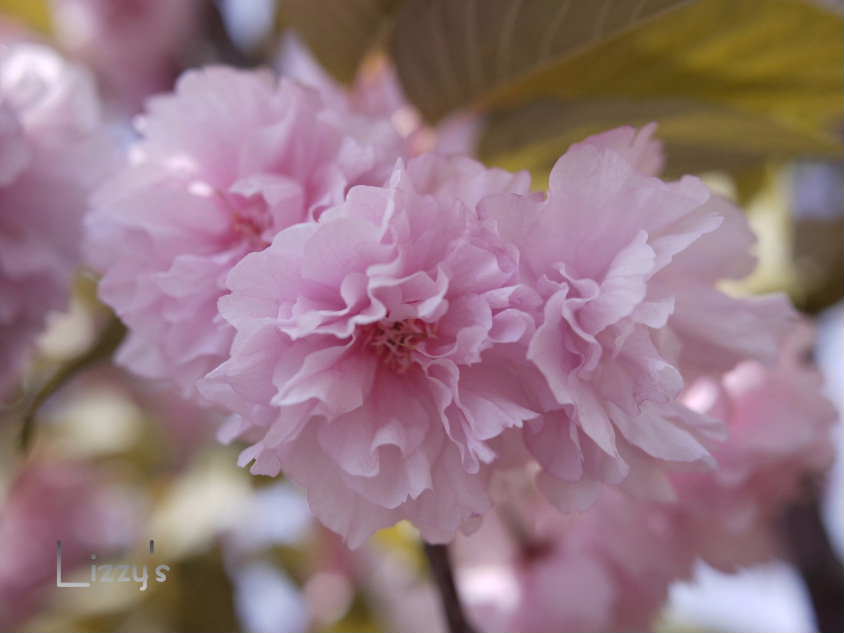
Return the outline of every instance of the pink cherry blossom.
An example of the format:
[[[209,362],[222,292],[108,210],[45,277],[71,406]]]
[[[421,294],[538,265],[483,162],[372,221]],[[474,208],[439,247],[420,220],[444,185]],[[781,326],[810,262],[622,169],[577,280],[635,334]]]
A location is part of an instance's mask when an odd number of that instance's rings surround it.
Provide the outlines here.
[[[695,555],[689,538],[676,528],[676,520],[667,508],[640,502],[616,490],[607,491],[587,513],[562,515],[525,482],[513,486],[526,476],[510,477],[504,497],[499,499],[496,509],[487,515],[477,533],[456,539],[455,548],[458,585],[471,618],[484,633],[506,633],[510,631],[571,631],[590,632],[650,630],[651,621],[664,602],[671,582],[689,575]]]
[[[379,528],[410,518],[429,542],[449,541],[460,526],[487,510],[486,465],[495,457],[486,440],[534,415],[513,392],[515,366],[491,348],[521,340],[533,321],[521,308],[531,295],[516,284],[517,254],[478,219],[474,208],[484,195],[505,192],[527,193],[528,176],[487,169],[469,159],[426,155],[398,165],[384,187],[352,187],[345,202],[324,212],[317,222],[294,225],[278,234],[269,248],[245,257],[228,277],[229,294],[220,301],[222,316],[238,331],[229,358],[203,381],[203,393],[211,400],[239,414],[226,433],[253,442],[240,458],[243,465],[253,460],[252,473],[274,475],[281,470],[306,489],[315,515],[354,547]]]
[[[548,391],[544,415],[525,426],[524,445],[542,467],[537,479],[544,492],[562,509],[587,507],[605,484],[619,485],[652,499],[670,500],[674,493],[664,470],[668,463],[712,462],[708,445],[723,436],[723,424],[678,402],[686,377],[727,370],[743,358],[772,359],[792,312],[782,296],[739,301],[714,288],[719,279],[747,274],[754,263],[748,251],[753,239],[745,220],[728,202],[713,195],[699,179],[687,176],[676,182],[664,182],[649,174],[661,166],[660,148],[650,138],[652,126],[637,134],[631,129],[614,130],[571,147],[558,161],[551,172],[547,197],[502,195],[481,203],[482,216],[496,223],[498,232],[521,250],[521,280],[538,291],[543,300],[526,354]]]
[[[354,83],[347,88],[335,80],[321,67],[295,33],[288,33],[282,40],[277,65],[281,74],[307,85],[317,91],[325,101],[335,109],[343,112],[351,124],[364,130],[370,138],[378,139],[377,145],[394,154],[410,155],[416,153],[414,140],[421,126],[419,115],[407,104],[394,71],[386,61],[362,68]]]
[[[132,510],[120,497],[118,492],[105,483],[102,474],[81,463],[71,462],[35,462],[23,468],[12,483],[0,508],[0,628],[12,630],[33,613],[51,586],[55,589],[56,575],[57,540],[62,540],[62,574],[70,573],[81,564],[89,563],[89,554],[108,556],[128,545],[134,537]]]
[[[195,382],[226,357],[233,331],[217,312],[217,301],[225,292],[224,277],[248,253],[263,249],[281,229],[317,215],[325,208],[341,201],[350,184],[382,182],[396,156],[387,156],[363,133],[356,137],[346,132],[346,118],[309,89],[288,80],[277,81],[271,74],[214,67],[186,73],[178,82],[175,93],[153,98],[137,126],[142,138],[132,149],[132,162],[96,194],[88,224],[92,265],[103,273],[100,296],[113,307],[130,328],[130,338],[119,354],[119,361],[143,376],[174,380],[186,396],[195,395]]]
[[[838,414],[822,394],[819,375],[800,360],[809,333],[803,328],[791,334],[775,367],[746,360],[720,380],[699,379],[681,397],[691,408],[727,420],[730,437],[713,450],[719,468],[678,471],[669,475],[677,491],[676,502],[642,501],[616,490],[608,490],[583,514],[561,514],[548,504],[531,484],[529,467],[495,474],[492,491],[497,505],[474,534],[456,539],[458,579],[462,596],[479,628],[487,633],[511,631],[648,631],[667,597],[670,583],[688,578],[698,558],[727,572],[767,560],[781,552],[777,522],[786,505],[799,495],[801,483],[830,465],[834,450],[831,438]]]
[[[426,125],[419,111],[406,99],[394,67],[386,57],[373,56],[363,64],[351,86],[345,87],[326,73],[294,32],[283,37],[277,64],[281,73],[311,86],[336,107],[345,110],[352,120],[369,128],[371,134],[377,134],[385,148],[401,148],[401,152],[409,156],[431,151],[452,155],[472,155],[481,129],[481,117],[474,113],[458,112],[447,117],[436,126]]]
[[[36,335],[42,330],[47,312],[64,308],[67,301],[71,279],[81,259],[80,244],[86,195],[106,171],[111,152],[107,138],[99,129],[100,120],[99,105],[91,78],[85,71],[67,63],[51,50],[40,45],[18,42],[0,47],[0,393],[9,388]]]
[[[167,89],[176,75],[201,19],[202,2],[197,0],[51,0],[57,37],[68,51],[91,66],[102,78],[106,88],[133,112],[139,108],[144,98],[154,93]]]
[[[811,336],[807,325],[792,334],[782,351],[779,363],[772,367],[756,361],[744,361],[719,381],[699,379],[683,397],[690,407],[728,420],[730,439],[714,451],[719,467],[715,471],[678,473],[674,477],[679,493],[679,510],[683,515],[684,531],[695,535],[697,552],[709,563],[727,571],[769,558],[779,550],[776,522],[785,505],[799,496],[802,486],[810,475],[821,473],[832,463],[834,455],[833,431],[839,421],[836,410],[823,394],[820,375],[800,359]]]

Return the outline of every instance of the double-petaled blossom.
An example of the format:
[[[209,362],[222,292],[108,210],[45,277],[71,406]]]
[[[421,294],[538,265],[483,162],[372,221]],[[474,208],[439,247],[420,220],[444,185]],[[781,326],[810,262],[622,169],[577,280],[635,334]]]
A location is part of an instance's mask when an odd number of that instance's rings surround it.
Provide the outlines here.
[[[0,45],[0,393],[9,388],[35,337],[42,330],[47,312],[64,308],[67,301],[71,279],[81,260],[82,217],[86,207],[86,196],[106,171],[112,155],[106,134],[101,131],[99,104],[92,80],[84,70],[67,63],[53,51],[43,46],[18,41]]]
[[[365,125],[348,126],[343,113],[328,107],[317,93],[291,81],[275,79],[269,72],[248,72],[216,67],[186,73],[178,82],[175,93],[151,99],[137,127],[142,138],[131,150],[131,163],[97,192],[88,221],[92,265],[103,273],[101,296],[131,328],[129,338],[118,359],[140,375],[174,381],[186,395],[196,395],[195,383],[227,357],[233,331],[217,311],[217,301],[225,292],[225,276],[246,254],[264,249],[282,229],[319,215],[326,207],[339,203],[351,185],[361,183],[381,184],[396,156],[385,156],[379,145],[371,143]]]
[[[693,176],[670,183],[655,177],[664,161],[652,130],[617,129],[576,144],[560,158],[550,174],[548,194],[530,192],[527,176],[488,169],[465,157],[416,153],[378,103],[372,108],[322,81],[315,90],[261,73],[214,68],[185,74],[173,94],[151,99],[128,167],[97,193],[89,220],[92,261],[104,273],[100,294],[129,325],[130,337],[119,358],[139,374],[176,381],[183,393],[236,414],[224,434],[251,442],[241,459],[260,474],[286,473],[305,487],[318,518],[356,546],[375,530],[407,517],[432,541],[444,541],[488,508],[487,482],[490,472],[515,466],[535,469],[539,488],[560,510],[586,509],[605,486],[617,486],[653,502],[676,498],[674,470],[715,466],[713,450],[725,436],[725,422],[717,411],[690,406],[681,396],[692,380],[718,380],[742,361],[772,362],[793,313],[783,298],[736,299],[718,290],[718,282],[751,272],[753,236],[740,212]]]
[[[503,195],[481,202],[481,216],[495,223],[500,236],[516,245],[521,254],[521,280],[543,298],[525,355],[547,390],[541,416],[526,426],[522,436],[527,450],[540,465],[538,485],[559,508],[584,508],[594,501],[603,484],[620,485],[634,493],[653,499],[669,500],[675,494],[664,469],[670,463],[712,462],[708,444],[723,437],[723,423],[686,407],[678,398],[688,377],[731,368],[741,358],[772,358],[792,311],[781,296],[748,301],[731,298],[714,288],[720,278],[745,275],[754,262],[748,251],[753,239],[741,214],[693,176],[669,183],[650,175],[661,163],[660,147],[649,139],[650,131],[621,128],[574,145],[554,164],[546,197]]]
[[[229,294],[220,301],[222,316],[238,331],[228,360],[203,380],[204,395],[239,414],[228,432],[253,442],[240,459],[256,473],[274,475],[281,470],[306,488],[314,514],[356,547],[376,529],[410,518],[428,541],[449,541],[459,527],[487,510],[486,471],[495,454],[486,441],[536,414],[513,397],[515,364],[492,348],[521,341],[533,323],[523,308],[533,296],[517,283],[517,253],[476,216],[476,204],[490,193],[527,192],[527,176],[487,169],[468,159],[426,155],[396,166],[387,185],[353,187],[343,203],[325,211],[316,222],[297,224],[279,233],[267,249],[244,258],[228,277]]]

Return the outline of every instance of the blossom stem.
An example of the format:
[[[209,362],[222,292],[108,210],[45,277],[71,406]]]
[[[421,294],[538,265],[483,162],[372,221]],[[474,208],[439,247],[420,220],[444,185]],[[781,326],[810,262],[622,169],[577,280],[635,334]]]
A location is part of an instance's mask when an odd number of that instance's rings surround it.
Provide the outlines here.
[[[447,546],[425,543],[424,548],[427,559],[444,608],[449,633],[475,633],[475,629],[470,624],[466,618],[457,592]]]
[[[27,401],[22,418],[22,424],[20,434],[20,446],[22,451],[26,452],[31,445],[34,434],[36,418],[41,408],[51,397],[71,380],[80,372],[102,361],[110,359],[116,349],[125,336],[125,327],[116,316],[112,316],[98,337],[90,347],[58,369]]]

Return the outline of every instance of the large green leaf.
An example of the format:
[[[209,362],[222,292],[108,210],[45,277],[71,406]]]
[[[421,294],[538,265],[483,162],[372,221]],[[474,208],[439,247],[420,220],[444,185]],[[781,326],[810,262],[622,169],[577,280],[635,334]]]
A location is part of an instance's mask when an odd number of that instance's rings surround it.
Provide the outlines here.
[[[814,128],[840,118],[842,110],[842,67],[844,56],[841,41],[842,17],[801,0],[700,0],[623,36],[606,41],[586,53],[514,81],[486,98],[485,103],[499,107],[510,107],[531,102],[542,96],[576,97],[681,98],[729,104],[753,112],[782,117],[793,124]]]
[[[513,168],[546,169],[570,142],[611,126],[661,121],[661,136],[667,140],[671,171],[740,168],[762,157],[834,156],[840,153],[844,52],[841,44],[842,16],[801,0],[699,0],[676,8],[677,3],[502,1],[481,4],[474,0],[459,2],[408,0],[398,19],[394,39],[395,60],[409,97],[430,117],[439,117],[458,105],[492,113],[481,147],[482,158]],[[412,52],[422,38],[429,42],[424,55]]]
[[[570,144],[598,132],[622,125],[640,126],[653,121],[659,122],[658,136],[665,144],[669,175],[718,169],[736,171],[757,163],[764,159],[811,155],[837,156],[841,150],[835,140],[821,134],[798,131],[769,117],[762,117],[728,106],[681,99],[587,99],[568,101],[546,98],[514,111],[500,112],[492,115],[477,152],[486,162],[511,169],[530,169],[541,179],[550,166]]]
[[[284,0],[281,7],[283,23],[291,27],[301,35],[313,53],[327,71],[340,81],[348,82],[354,79],[362,59],[378,40],[399,0]]]
[[[571,57],[688,2],[683,0],[406,0],[398,14],[393,37],[393,54],[403,86],[409,98],[429,120],[436,120],[456,108],[481,102],[534,74],[548,71]]]

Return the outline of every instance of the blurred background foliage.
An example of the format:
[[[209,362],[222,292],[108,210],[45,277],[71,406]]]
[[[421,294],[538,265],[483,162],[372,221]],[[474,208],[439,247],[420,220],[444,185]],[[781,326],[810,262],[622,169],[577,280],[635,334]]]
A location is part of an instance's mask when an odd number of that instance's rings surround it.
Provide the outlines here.
[[[658,136],[666,142],[668,175],[701,173],[713,187],[743,203],[759,236],[760,269],[729,290],[740,293],[785,290],[802,310],[816,314],[840,301],[844,287],[844,187],[841,180],[844,68],[842,7],[838,2],[795,0],[230,0],[217,3],[205,0],[200,42],[185,42],[184,66],[218,60],[241,65],[273,65],[283,35],[296,31],[325,69],[341,82],[351,84],[373,59],[391,59],[408,101],[430,124],[468,113],[481,119],[476,152],[488,164],[531,171],[541,189],[552,164],[569,144],[606,128],[659,121]],[[54,318],[23,385],[21,398],[0,411],[15,422],[0,424],[1,476],[6,483],[28,463],[62,458],[80,460],[106,473],[109,486],[132,505],[132,536],[119,560],[141,560],[149,537],[161,545],[155,557],[174,566],[172,580],[139,593],[135,584],[107,586],[93,598],[56,592],[45,594],[46,606],[29,621],[29,631],[251,631],[288,630],[433,632],[441,625],[428,619],[437,609],[413,527],[402,524],[379,534],[364,551],[349,554],[331,533],[310,524],[302,497],[283,481],[250,476],[235,465],[239,446],[218,447],[207,416],[171,401],[110,366],[85,362],[82,372],[56,385],[44,407],[36,408],[40,431],[29,456],[16,451],[20,411],[61,372],[100,345],[110,315],[96,300],[96,280],[82,274],[71,310]],[[55,24],[50,0],[0,0],[0,14],[49,40]],[[692,630],[687,623],[665,620],[665,631]],[[267,502],[275,511],[249,512],[246,506]],[[268,515],[268,524],[237,518]],[[268,607],[257,604],[251,594],[265,597]]]

